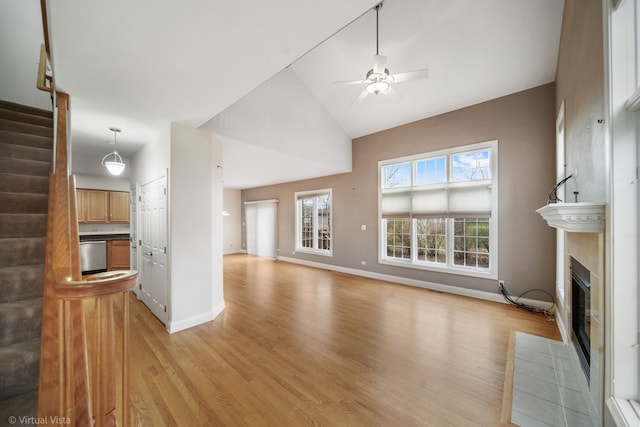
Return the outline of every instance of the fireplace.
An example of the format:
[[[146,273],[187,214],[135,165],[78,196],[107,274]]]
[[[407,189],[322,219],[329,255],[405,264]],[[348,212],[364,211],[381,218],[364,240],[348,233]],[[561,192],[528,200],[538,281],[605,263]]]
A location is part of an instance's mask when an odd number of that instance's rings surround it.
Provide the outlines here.
[[[581,365],[584,371],[588,382],[590,377],[590,354],[591,332],[591,294],[590,271],[576,260],[571,257],[571,276],[572,280],[571,284],[572,318],[572,334]]]

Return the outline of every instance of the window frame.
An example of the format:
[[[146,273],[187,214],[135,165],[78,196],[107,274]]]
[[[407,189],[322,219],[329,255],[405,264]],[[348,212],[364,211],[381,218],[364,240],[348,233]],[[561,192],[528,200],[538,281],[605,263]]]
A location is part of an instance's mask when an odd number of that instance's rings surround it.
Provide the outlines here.
[[[637,177],[640,152],[640,21],[640,0],[622,1],[605,2],[605,75],[605,142],[609,149],[607,162],[608,174],[607,218],[605,233],[605,304],[604,400],[610,416],[617,425],[637,425],[640,420],[640,353],[638,349],[638,339],[640,335],[640,319],[637,315],[640,305],[640,272],[637,266],[640,255],[640,248],[636,239],[626,239],[618,236],[636,236],[640,227],[640,189],[637,181],[631,181]]]
[[[482,142],[460,146],[403,157],[383,160],[378,162],[378,245],[378,263],[388,265],[489,279],[498,279],[498,140],[491,140]],[[467,215],[458,215],[452,214],[445,218],[447,247],[446,264],[428,261],[418,260],[417,235],[417,218],[410,214],[411,244],[411,259],[392,258],[386,255],[387,245],[386,220],[382,211],[382,202],[383,194],[389,194],[415,191],[424,191],[429,188],[438,189],[447,186],[453,188],[473,181],[452,181],[452,157],[464,153],[470,153],[488,150],[490,154],[490,180],[482,181],[490,181],[491,193],[491,213],[487,216],[480,216],[476,218],[488,218],[490,230],[489,235],[489,269],[479,269],[455,265],[453,259],[453,224],[455,219],[463,217],[471,218]],[[445,157],[445,169],[446,183],[440,183],[419,185],[415,184],[417,179],[417,162],[434,159]],[[385,187],[387,166],[404,164],[408,162],[411,164],[411,186],[395,188],[391,187]],[[431,218],[442,218],[432,214]]]
[[[332,188],[297,192],[294,193],[295,219],[295,251],[298,252],[326,256],[333,256],[333,247],[334,243],[333,234],[333,203]],[[316,199],[319,197],[329,195],[329,219],[328,223],[329,229],[329,249],[319,249],[318,228],[318,206],[315,200],[313,206],[313,229],[312,248],[302,246],[302,200],[311,198]]]

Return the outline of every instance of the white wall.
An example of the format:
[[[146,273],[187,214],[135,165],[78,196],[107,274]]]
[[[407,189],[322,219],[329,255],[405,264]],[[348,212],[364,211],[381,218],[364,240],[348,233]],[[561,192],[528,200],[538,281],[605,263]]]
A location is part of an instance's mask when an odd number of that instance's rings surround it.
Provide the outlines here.
[[[253,187],[259,182],[263,185],[286,182],[315,177],[350,172],[352,166],[351,139],[291,69],[285,69],[251,92],[204,125],[215,133],[224,143],[224,160],[226,165],[242,165],[242,167],[225,168],[225,187],[238,189]],[[274,177],[272,181],[265,181],[265,177]]]
[[[122,158],[126,166],[122,174],[116,177],[110,174],[102,164],[102,158],[113,148],[106,148],[103,153],[80,152],[73,146],[75,145],[72,141],[71,168],[71,173],[77,176],[86,175],[90,175],[110,180],[126,180],[128,183],[131,172],[131,162],[125,158]]]
[[[138,183],[143,184],[162,176],[170,165],[171,135],[171,128],[169,122],[155,125],[157,129],[156,138],[147,142],[136,154],[131,160],[131,166],[129,174],[129,179],[132,184]]]
[[[0,66],[0,99],[51,111],[52,105],[50,94],[36,89],[40,47],[44,42],[40,5],[39,0],[3,0],[0,4],[0,51],[2,55]]]
[[[76,179],[76,188],[85,188],[118,191],[130,191],[130,183],[129,178],[111,177],[83,174],[74,174]]]
[[[170,278],[171,288],[168,330],[173,333],[214,319],[224,308],[222,274],[222,167],[222,145],[206,130],[191,128],[179,123],[171,123],[171,133],[169,197],[170,227],[169,234]]]
[[[223,194],[223,210],[230,215],[222,217],[223,223],[223,252],[225,255],[230,254],[242,252],[241,239],[241,208],[242,204],[241,199],[241,190],[229,189],[224,189]]]

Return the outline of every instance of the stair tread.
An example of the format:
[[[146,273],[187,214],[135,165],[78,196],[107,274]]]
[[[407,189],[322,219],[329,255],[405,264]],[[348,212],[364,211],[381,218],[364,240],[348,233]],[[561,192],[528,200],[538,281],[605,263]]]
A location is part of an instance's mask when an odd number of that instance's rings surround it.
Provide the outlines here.
[[[35,176],[48,177],[52,170],[52,160],[47,161],[28,159],[0,158],[0,169],[1,173],[25,176]]]
[[[31,213],[27,214],[5,213],[0,213],[0,238],[27,237],[40,237],[46,235],[47,217],[47,213]]]
[[[19,135],[26,137],[30,137],[32,136],[43,137],[49,139],[53,139],[53,128],[29,123],[12,121],[5,118],[0,117],[0,131],[14,132],[13,138]],[[6,139],[6,134],[4,137],[0,137],[0,140]]]
[[[0,213],[46,213],[48,209],[48,194],[44,193],[14,192],[6,192],[0,191]]]
[[[35,146],[23,145],[8,143],[4,142],[0,142],[0,156],[5,158],[37,160],[42,161],[51,161],[53,154],[52,148],[43,148]]]
[[[36,297],[17,301],[7,302],[0,304],[0,345],[4,347],[41,337],[40,336],[40,331],[42,324],[42,297]]]
[[[0,348],[0,376],[3,380],[3,386],[0,390],[0,399],[4,399],[21,394],[28,391],[37,389],[40,353],[40,338],[38,337],[8,345]]]
[[[0,345],[5,346],[31,339],[39,337],[41,328],[42,316],[42,297],[35,297],[26,299],[8,302],[0,304]]]
[[[4,100],[0,100],[0,109],[15,111],[29,114],[36,115],[53,119],[53,112],[51,111],[35,107],[28,106]]]
[[[28,418],[31,417],[37,417],[38,390],[31,390],[20,394],[0,401],[0,420],[7,420],[12,416],[16,417],[19,416]],[[18,418],[16,423],[11,426],[31,426],[34,424],[29,422],[22,423],[20,422],[21,418]]]
[[[53,137],[52,133],[45,132],[41,129],[30,129],[31,125],[23,124],[17,124],[0,119],[0,142],[20,146],[31,146],[35,147],[53,149]]]
[[[7,109],[0,108],[0,117],[6,120],[10,120],[15,122],[22,123],[49,128],[53,128],[53,118],[45,117],[38,115]]]
[[[33,265],[39,263],[44,265],[45,253],[46,237],[37,237],[11,238],[0,238],[0,268],[11,267],[23,265]]]
[[[48,194],[49,188],[49,176],[28,175],[24,175],[12,173],[0,173],[0,191],[5,192],[35,193],[38,194]]]
[[[0,303],[12,302],[32,298],[40,297],[43,295],[44,283],[44,265],[42,262],[37,264],[29,264],[11,265],[0,267]],[[44,249],[43,254],[42,258],[44,258]],[[34,261],[30,259],[27,261]]]

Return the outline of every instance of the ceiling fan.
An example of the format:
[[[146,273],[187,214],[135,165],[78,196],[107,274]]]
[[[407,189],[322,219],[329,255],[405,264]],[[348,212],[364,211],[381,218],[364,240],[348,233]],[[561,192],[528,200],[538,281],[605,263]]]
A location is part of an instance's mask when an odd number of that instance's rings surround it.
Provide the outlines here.
[[[425,68],[391,75],[389,71],[386,67],[387,57],[379,54],[379,11],[382,6],[382,2],[374,7],[376,14],[376,52],[374,56],[373,68],[368,71],[364,80],[344,81],[338,81],[333,84],[361,84],[366,86],[362,93],[354,102],[359,102],[370,94],[376,95],[383,94],[390,89],[395,92],[390,84],[399,83],[411,80],[424,79],[428,78],[428,69]]]

